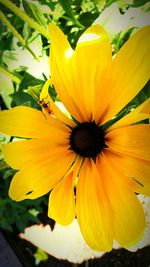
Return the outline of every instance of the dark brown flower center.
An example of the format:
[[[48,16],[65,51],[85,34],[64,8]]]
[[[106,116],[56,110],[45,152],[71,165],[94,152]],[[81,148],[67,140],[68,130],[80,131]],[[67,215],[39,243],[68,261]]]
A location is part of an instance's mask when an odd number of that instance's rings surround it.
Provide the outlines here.
[[[94,122],[85,122],[78,125],[74,128],[72,130],[70,137],[70,145],[72,150],[81,156],[86,157],[90,157],[95,158],[102,150],[105,146],[104,137],[104,133],[103,129]]]

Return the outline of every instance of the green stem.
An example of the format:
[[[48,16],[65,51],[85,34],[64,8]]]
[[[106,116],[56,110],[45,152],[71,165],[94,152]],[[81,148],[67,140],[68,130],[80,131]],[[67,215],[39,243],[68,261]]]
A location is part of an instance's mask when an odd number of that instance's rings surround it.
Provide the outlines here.
[[[10,9],[16,14],[23,20],[28,23],[31,27],[38,31],[44,36],[49,39],[49,36],[47,32],[44,27],[41,26],[32,19],[24,12],[19,8],[11,2],[8,0],[0,0],[0,2]]]
[[[17,83],[20,83],[20,79],[12,74],[12,73],[9,72],[1,66],[0,67],[0,72],[1,72],[7,76],[12,80]]]
[[[32,54],[35,59],[39,61],[39,60],[32,50],[26,43],[24,39],[22,37],[11,24],[3,13],[0,11],[0,18],[5,25],[6,23],[6,25],[13,34],[26,49]]]
[[[85,29],[85,26],[80,23],[76,18],[75,15],[74,17],[70,17],[70,19],[74,22],[76,26],[82,29]]]

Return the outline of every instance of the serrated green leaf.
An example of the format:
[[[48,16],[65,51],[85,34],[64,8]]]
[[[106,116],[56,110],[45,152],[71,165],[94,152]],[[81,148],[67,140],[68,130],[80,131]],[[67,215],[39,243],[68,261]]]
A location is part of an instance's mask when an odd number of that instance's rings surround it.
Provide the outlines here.
[[[22,0],[22,2],[24,9],[27,14],[28,15],[41,25],[45,27],[46,29],[47,25],[47,21],[45,17],[40,8],[36,5],[32,3],[25,0]]]

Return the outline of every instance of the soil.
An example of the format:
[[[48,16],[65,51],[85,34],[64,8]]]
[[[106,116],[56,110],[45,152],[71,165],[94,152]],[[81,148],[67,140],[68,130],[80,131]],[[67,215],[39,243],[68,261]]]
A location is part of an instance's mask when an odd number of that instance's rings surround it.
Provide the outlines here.
[[[81,264],[73,264],[67,261],[61,260],[56,259],[55,257],[51,256],[48,257],[48,260],[42,262],[37,266],[40,267],[110,267],[150,267],[150,246],[147,246],[146,248],[140,249],[136,252],[130,252],[124,249],[113,250],[110,252],[105,254],[100,258],[84,262]],[[33,245],[26,241],[21,239],[16,235],[15,231],[12,233],[2,230],[2,232],[17,256],[24,267],[35,267],[35,259],[33,255],[36,251],[36,247],[33,246]]]

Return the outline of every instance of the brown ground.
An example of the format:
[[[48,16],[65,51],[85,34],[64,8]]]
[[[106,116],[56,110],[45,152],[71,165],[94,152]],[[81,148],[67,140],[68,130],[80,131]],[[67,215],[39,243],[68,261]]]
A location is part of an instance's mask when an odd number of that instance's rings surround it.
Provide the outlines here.
[[[112,250],[111,252],[107,253],[100,258],[93,260],[89,260],[88,262],[77,265],[76,264],[72,264],[66,261],[61,261],[56,259],[56,258],[49,256],[48,260],[40,263],[37,267],[150,267],[150,246],[148,246],[142,249],[141,249],[136,252],[131,252],[127,251],[124,249]],[[19,239],[15,234],[16,233],[9,233],[5,231],[1,230],[4,236],[5,237],[17,256],[21,263],[22,263],[23,267],[35,267],[35,261],[32,255],[35,253],[36,249],[35,247],[26,241],[22,240]]]

